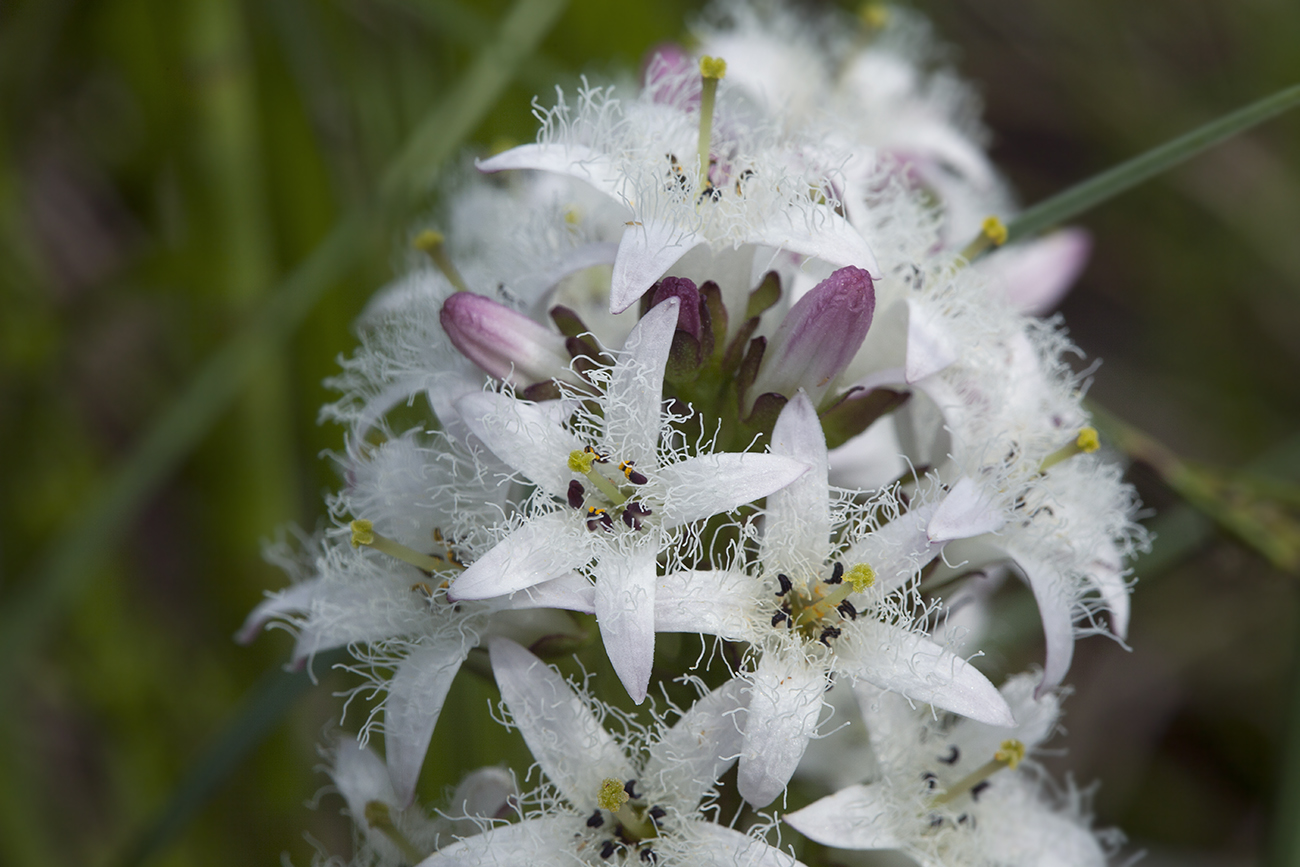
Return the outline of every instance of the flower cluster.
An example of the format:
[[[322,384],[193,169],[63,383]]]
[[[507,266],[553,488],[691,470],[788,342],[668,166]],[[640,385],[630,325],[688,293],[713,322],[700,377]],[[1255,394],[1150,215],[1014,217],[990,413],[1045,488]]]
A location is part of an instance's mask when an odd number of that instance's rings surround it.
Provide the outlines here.
[[[792,864],[801,836],[838,849],[898,849],[921,864],[1104,864],[1111,841],[1092,832],[1078,793],[1053,786],[1033,757],[1057,725],[1060,687],[1079,635],[1127,630],[1126,555],[1143,542],[1131,491],[1101,456],[1059,326],[1032,317],[1066,290],[1087,251],[1078,232],[1002,249],[1010,198],[984,154],[967,90],[944,70],[926,70],[924,27],[904,12],[871,8],[860,21],[806,22],[780,7],[722,6],[697,32],[698,54],[666,46],[648,64],[637,92],[590,85],[539,110],[539,141],[484,159],[448,194],[439,229],[417,234],[409,273],[374,301],[360,323],[362,344],[333,383],[344,395],[322,414],[347,426],[342,489],[329,500],[332,526],[282,558],[296,581],[251,613],[242,638],[273,621],[296,633],[295,660],[346,645],[380,699],[359,736],[331,748],[333,774],[359,830],[358,861],[379,864]],[[546,782],[521,795],[511,774],[491,767],[468,777],[436,819],[416,803],[418,782],[452,679],[471,656],[491,667],[508,717],[530,747]],[[1012,576],[1025,581],[1037,604],[1047,645],[1042,670],[993,684],[977,663],[981,639],[996,627],[987,588]],[[597,635],[619,682],[577,691],[547,664]],[[693,671],[663,670],[654,657],[658,632],[710,636]],[[754,810],[786,806],[795,775],[828,795],[783,817],[798,836],[782,850],[778,818]],[[673,677],[700,684],[698,702],[683,709],[646,699]],[[857,700],[848,728],[866,734],[850,749],[827,722]],[[594,696],[618,688],[640,707],[639,715],[616,714]],[[365,744],[382,733],[383,760]]]

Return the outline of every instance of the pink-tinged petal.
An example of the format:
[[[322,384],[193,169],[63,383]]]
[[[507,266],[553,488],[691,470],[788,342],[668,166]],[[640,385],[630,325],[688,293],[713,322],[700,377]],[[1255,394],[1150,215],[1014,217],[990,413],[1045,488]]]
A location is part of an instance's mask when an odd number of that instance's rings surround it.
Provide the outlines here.
[[[524,820],[518,823],[494,828],[465,838],[437,851],[419,863],[418,867],[570,867],[579,862],[574,837],[582,831],[581,821],[566,816]]]
[[[836,642],[840,671],[907,697],[993,726],[1012,726],[1015,720],[1006,702],[993,684],[971,664],[925,637],[900,627],[860,617],[851,625],[846,625]]]
[[[451,683],[475,642],[459,635],[413,649],[399,665],[388,685],[388,695],[384,703],[385,752],[390,775],[399,806],[406,807],[412,802],[431,736],[438,719]]]
[[[863,850],[900,848],[904,844],[894,828],[890,797],[881,782],[869,785],[854,785],[819,800],[800,810],[785,815],[783,820],[809,839],[833,848]]]
[[[615,452],[617,461],[630,460],[647,468],[655,466],[656,449],[661,423],[664,372],[677,322],[680,302],[674,297],[649,310],[631,331],[625,343],[625,352],[614,365],[606,392],[605,411],[605,431],[606,445]]]
[[[953,487],[935,511],[927,527],[928,536],[932,542],[939,543],[978,536],[1000,530],[1006,524],[1004,511],[985,488],[969,477],[963,476]]]
[[[591,614],[595,612],[595,588],[587,578],[575,572],[571,572],[566,575],[522,589],[509,596],[505,603],[506,607],[511,610],[519,610],[555,608]]]
[[[876,574],[876,582],[871,592],[878,596],[892,592],[905,584],[919,573],[921,569],[939,554],[942,545],[932,542],[927,532],[927,526],[935,510],[935,506],[927,504],[917,506],[855,542],[845,553],[841,559],[847,567],[858,564],[869,565]]]
[[[664,794],[651,796],[651,802],[667,802],[685,814],[691,814],[712,785],[737,760],[742,742],[743,715],[737,715],[747,703],[746,683],[738,679],[734,679],[697,701],[657,743],[650,747],[648,759],[640,780],[649,791]]]
[[[362,745],[349,735],[338,740],[330,773],[336,787],[347,803],[349,811],[359,824],[364,820],[366,803],[377,800],[394,807],[401,807],[384,762],[375,752]]]
[[[1074,645],[1073,614],[1073,598],[1067,580],[1058,571],[1042,561],[1015,551],[1008,551],[1024,575],[1037,603],[1044,633],[1046,651],[1043,679],[1038,689],[1038,695],[1055,688],[1062,682],[1071,664]]]
[[[712,634],[729,640],[742,641],[755,636],[755,619],[758,610],[755,595],[760,586],[759,580],[742,572],[722,570],[678,571],[659,578],[655,602],[655,631]]]
[[[823,671],[810,665],[798,654],[788,656],[770,652],[764,655],[754,673],[738,773],[738,789],[743,798],[758,809],[765,806],[783,792],[805,751],[809,740],[815,733],[826,687],[826,678]]]
[[[490,643],[491,665],[504,702],[538,764],[573,807],[582,810],[595,803],[603,779],[627,780],[634,776],[632,765],[614,740],[560,675],[523,647],[507,639],[494,637]]]
[[[448,297],[440,310],[440,323],[451,342],[462,354],[491,376],[520,388],[547,380],[572,378],[564,337],[526,316],[487,297],[468,292],[457,292]]]
[[[459,399],[455,406],[468,427],[498,458],[552,496],[563,499],[573,475],[567,463],[570,452],[584,447],[580,439],[561,425],[551,409],[494,392],[475,391]]]
[[[976,263],[974,267],[989,276],[995,285],[1001,285],[1010,301],[1022,312],[1029,315],[1041,316],[1055,308],[1069,291],[1087,263],[1091,248],[1091,238],[1084,229],[1068,228],[1033,241],[1002,248]]]
[[[253,609],[234,637],[239,644],[250,644],[270,620],[284,618],[289,615],[307,612],[320,588],[321,580],[317,578],[295,584],[278,593],[271,595]]]
[[[908,300],[909,310],[905,367],[905,378],[908,383],[916,383],[944,369],[957,360],[958,355],[946,330],[948,325],[937,312],[927,306]]]
[[[620,198],[621,178],[609,157],[594,149],[574,144],[525,144],[511,149],[485,160],[475,161],[478,170],[487,174],[507,170],[536,170],[561,174],[585,182],[600,192],[615,198]]]
[[[805,392],[800,389],[781,411],[771,435],[771,454],[798,460],[808,465],[809,470],[790,483],[769,495],[760,557],[777,571],[798,571],[799,567],[820,568],[830,553],[830,523],[828,485],[828,461],[825,437],[814,406]]]
[[[683,831],[684,836],[694,838],[695,845],[691,849],[688,863],[694,867],[802,867],[801,863],[787,852],[769,845],[762,840],[744,833],[710,822],[690,821]]]
[[[778,455],[724,453],[694,457],[660,468],[658,475],[668,494],[661,517],[664,526],[669,528],[724,512],[766,496],[788,485],[808,471],[807,463]]]
[[[575,511],[560,511],[531,519],[508,535],[452,582],[447,595],[454,601],[487,599],[507,595],[562,576],[590,559],[589,541]]]
[[[652,666],[655,637],[656,545],[644,543],[626,555],[606,554],[598,564],[595,594],[595,611],[607,656],[631,697],[638,704],[644,701]]]
[[[792,209],[784,209],[773,215],[769,221],[746,236],[744,242],[760,244],[821,260],[835,267],[853,266],[867,270],[874,278],[882,274],[870,245],[850,223],[827,208],[811,211],[801,223],[795,220],[796,212]]]
[[[626,228],[621,239],[611,278],[610,301],[610,313],[620,313],[629,307],[680,259],[703,240],[696,232],[682,229],[672,223],[648,219],[635,221]]]

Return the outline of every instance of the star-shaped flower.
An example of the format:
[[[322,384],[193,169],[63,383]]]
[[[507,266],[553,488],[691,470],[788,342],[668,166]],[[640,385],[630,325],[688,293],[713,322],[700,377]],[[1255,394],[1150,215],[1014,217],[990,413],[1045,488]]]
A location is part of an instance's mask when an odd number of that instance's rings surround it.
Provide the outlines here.
[[[678,318],[678,300],[671,298],[651,309],[638,323],[611,368],[592,374],[602,383],[599,396],[541,405],[519,400],[505,393],[481,392],[462,398],[457,408],[470,429],[496,456],[539,489],[530,509],[514,529],[456,579],[449,592],[454,599],[483,599],[510,594],[585,567],[595,578],[595,611],[609,658],[636,702],[645,698],[654,648],[657,565],[659,554],[679,540],[686,525],[741,506],[788,485],[807,470],[806,464],[791,456],[728,453],[690,455],[661,405],[664,370]],[[555,410],[574,409],[567,423]]]
[[[734,716],[743,712],[743,691],[734,682],[706,695],[648,746],[644,759],[627,753],[602,725],[591,707],[576,695],[560,675],[515,643],[500,638],[491,644],[492,665],[504,702],[544,774],[558,792],[559,802],[514,824],[497,827],[441,849],[421,863],[420,867],[504,867],[516,865],[633,864],[692,867],[796,867],[800,862],[755,837],[704,820],[697,809],[716,781],[734,762],[740,736]]]
[[[984,722],[1010,725],[1011,713],[993,685],[975,667],[910,626],[906,608],[896,595],[942,548],[927,537],[926,526],[935,508],[919,500],[910,509],[873,530],[865,516],[833,527],[824,438],[813,405],[801,391],[783,410],[772,433],[773,454],[797,455],[812,466],[805,476],[768,498],[766,518],[756,568],[678,572],[662,579],[656,603],[659,629],[707,633],[750,643],[762,655],[750,676],[752,693],[739,770],[740,793],[753,804],[763,806],[782,792],[816,729],[829,676],[839,673]]]

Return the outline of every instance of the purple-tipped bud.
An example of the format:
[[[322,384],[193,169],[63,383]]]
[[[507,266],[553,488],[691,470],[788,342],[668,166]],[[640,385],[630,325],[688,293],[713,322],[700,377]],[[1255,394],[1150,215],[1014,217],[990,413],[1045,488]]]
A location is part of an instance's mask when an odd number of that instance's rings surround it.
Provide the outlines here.
[[[748,391],[747,402],[751,405],[758,396],[770,392],[791,397],[802,387],[816,405],[859,350],[871,324],[875,306],[873,281],[868,271],[850,266],[836,271],[793,305],[766,348],[758,375]]]
[[[468,292],[456,292],[444,302],[440,315],[441,325],[455,347],[490,375],[520,388],[557,378],[572,379],[564,337],[549,330],[539,323],[491,299]]]
[[[684,108],[698,107],[700,100],[700,80],[696,61],[685,49],[676,43],[666,42],[653,47],[643,60],[641,75],[642,88],[651,94],[652,101],[657,104],[668,104]]]
[[[675,297],[680,301],[676,330],[686,332],[698,342],[701,335],[700,294],[694,282],[689,279],[669,276],[664,278],[655,284],[650,307],[656,306],[668,298]]]

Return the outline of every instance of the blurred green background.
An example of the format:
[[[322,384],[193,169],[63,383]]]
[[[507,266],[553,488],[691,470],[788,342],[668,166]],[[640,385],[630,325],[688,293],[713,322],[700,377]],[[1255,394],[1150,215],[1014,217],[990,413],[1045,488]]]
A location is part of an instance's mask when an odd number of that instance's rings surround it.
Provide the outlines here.
[[[532,138],[529,99],[578,74],[633,69],[650,45],[680,36],[697,3],[571,0],[532,56],[485,55],[508,4],[459,0],[31,0],[0,3],[0,437],[6,455],[0,502],[0,864],[121,864],[252,688],[274,693],[290,639],[273,633],[242,649],[230,637],[252,605],[285,579],[260,559],[260,544],[286,522],[315,527],[335,478],[321,451],[341,446],[341,430],[314,422],[337,357],[354,345],[348,324],[401,258],[408,227],[431,208],[434,153]],[[1168,518],[1155,555],[1140,564],[1130,653],[1102,638],[1083,642],[1072,674],[1061,768],[1103,784],[1094,801],[1101,824],[1121,826],[1154,863],[1249,864],[1265,850],[1286,760],[1296,642],[1297,584],[1284,555],[1300,550],[1293,488],[1275,485],[1300,461],[1300,115],[1274,120],[1081,219],[1095,236],[1094,260],[1062,310],[1086,361],[1102,357],[1092,397],[1184,456],[1232,472],[1265,454],[1254,493],[1212,491],[1264,532],[1275,562],[1190,514],[1159,471],[1141,463],[1131,473],[1147,504]],[[916,3],[952,48],[949,60],[982,90],[995,158],[1029,204],[1221,113],[1300,80],[1300,6],[1291,0],[1124,0],[941,2]],[[154,864],[309,864],[313,837],[329,852],[347,854],[350,835],[335,796],[307,803],[323,783],[315,750],[351,682],[336,673],[301,695],[268,739],[236,765]],[[440,725],[423,792],[434,798],[489,742],[468,714]],[[235,344],[154,440],[143,439],[214,352],[251,323],[290,323],[301,308],[301,326],[264,328],[265,341]],[[1004,671],[1042,657],[1033,625],[1005,634],[987,663]],[[482,708],[493,689],[468,671],[458,681],[449,706]],[[287,282],[290,301],[258,317]]]

